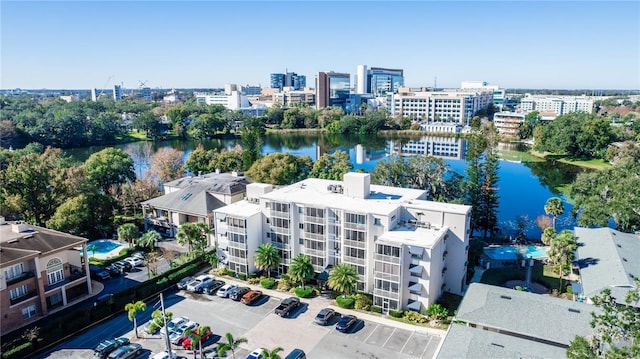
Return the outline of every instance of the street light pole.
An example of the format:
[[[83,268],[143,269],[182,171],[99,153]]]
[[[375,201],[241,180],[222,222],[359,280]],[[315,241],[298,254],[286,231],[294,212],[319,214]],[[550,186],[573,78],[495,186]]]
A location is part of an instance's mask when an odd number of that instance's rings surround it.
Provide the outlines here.
[[[167,348],[168,358],[170,359],[174,358],[172,356],[171,345],[169,336],[169,332],[166,313],[165,310],[163,299],[163,294],[161,291],[160,295],[160,299],[161,305],[164,324],[165,336]]]

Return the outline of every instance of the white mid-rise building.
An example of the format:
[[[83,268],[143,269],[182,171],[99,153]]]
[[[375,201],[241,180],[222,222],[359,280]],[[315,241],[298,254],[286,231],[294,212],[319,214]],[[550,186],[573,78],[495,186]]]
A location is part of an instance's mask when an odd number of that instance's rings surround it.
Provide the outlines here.
[[[493,122],[495,127],[501,135],[513,137],[518,137],[520,126],[525,120],[525,113],[503,112],[496,112],[494,116]]]
[[[541,113],[550,112],[560,115],[572,112],[584,112],[591,113],[593,109],[593,99],[586,96],[537,96],[529,94],[525,94],[525,97],[521,99],[519,111],[526,112],[537,111]]]
[[[393,116],[399,115],[417,120],[432,122],[449,123],[454,123],[464,125],[468,125],[475,114],[479,111],[486,108],[492,104],[493,98],[493,92],[481,90],[477,91],[457,90],[433,91],[425,89],[415,90],[405,88],[401,88],[396,94],[387,94],[387,110]]]
[[[256,183],[247,185],[247,199],[214,210],[217,247],[223,250],[227,267],[238,273],[248,274],[255,271],[255,249],[263,243],[271,243],[278,249],[281,260],[278,270],[282,273],[287,271],[293,258],[300,254],[309,256],[316,273],[327,272],[337,263],[348,263],[356,268],[359,278],[357,289],[374,295],[374,303],[385,311],[404,309],[423,310],[437,300],[444,291],[461,294],[465,288],[470,214],[470,206],[427,201],[424,190],[389,187],[370,184],[370,175],[365,173],[347,173],[342,181],[315,179],[311,178],[276,190],[270,185]]]
[[[195,92],[194,94],[197,104],[204,103],[208,105],[221,105],[230,110],[236,111],[242,108],[247,108],[251,106],[246,96],[241,94],[242,93],[236,90],[233,90],[228,93],[221,93],[213,94],[209,93]]]

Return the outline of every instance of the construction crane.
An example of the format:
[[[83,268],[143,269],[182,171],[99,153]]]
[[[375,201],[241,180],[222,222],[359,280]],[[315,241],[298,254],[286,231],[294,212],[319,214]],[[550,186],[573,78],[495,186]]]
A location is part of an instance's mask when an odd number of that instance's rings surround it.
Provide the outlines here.
[[[98,101],[102,95],[106,87],[109,84],[110,80],[115,76],[111,75],[110,75],[100,90],[100,92],[96,97],[96,101]]]

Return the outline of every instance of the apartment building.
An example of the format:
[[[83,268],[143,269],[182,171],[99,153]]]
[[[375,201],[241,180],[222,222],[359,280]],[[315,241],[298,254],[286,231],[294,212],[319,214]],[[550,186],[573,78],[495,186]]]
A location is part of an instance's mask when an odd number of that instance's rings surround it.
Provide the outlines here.
[[[423,121],[443,123],[453,123],[463,125],[468,125],[472,117],[479,111],[486,108],[492,104],[493,95],[492,91],[473,91],[457,90],[435,91],[424,89],[416,89],[402,88],[396,93],[387,95],[387,110],[393,116],[399,115],[416,120]]]
[[[194,96],[197,104],[204,103],[208,105],[221,105],[230,110],[235,111],[241,108],[247,108],[251,106],[247,98],[247,96],[242,94],[241,91],[236,90],[232,90],[224,93],[214,93],[194,92]]]
[[[19,222],[8,222],[0,216],[0,294],[1,332],[5,333],[18,328],[46,315],[53,310],[64,307],[83,296],[92,293],[88,263],[81,260],[79,249],[87,254],[87,239]]]
[[[466,142],[462,138],[450,137],[425,136],[417,140],[408,140],[404,142],[395,140],[388,140],[386,153],[391,156],[418,155],[425,155],[448,159],[464,159],[466,152]]]
[[[500,134],[503,135],[513,137],[518,137],[520,126],[525,120],[525,113],[503,112],[498,112],[494,114],[494,120],[493,118],[494,125]]]
[[[373,294],[375,303],[386,311],[402,309],[422,310],[435,302],[445,290],[460,295],[465,288],[470,214],[470,206],[457,205],[427,201],[425,191],[421,190],[371,185],[369,173],[349,173],[344,175],[343,181],[324,180],[312,178],[274,190],[272,186],[254,183],[247,186],[247,199],[215,210],[216,243],[226,256],[223,262],[234,271],[247,274],[255,271],[255,250],[260,244],[271,243],[278,249],[281,260],[278,270],[283,274],[287,271],[292,259],[300,254],[309,256],[316,273],[327,272],[337,263],[347,263],[355,267],[360,277],[356,289]]]
[[[521,99],[520,106],[520,111],[525,112],[537,111],[542,113],[547,112],[555,113],[556,116],[572,112],[584,112],[591,113],[593,110],[593,99],[586,96],[537,96],[529,94],[525,94],[525,97]]]

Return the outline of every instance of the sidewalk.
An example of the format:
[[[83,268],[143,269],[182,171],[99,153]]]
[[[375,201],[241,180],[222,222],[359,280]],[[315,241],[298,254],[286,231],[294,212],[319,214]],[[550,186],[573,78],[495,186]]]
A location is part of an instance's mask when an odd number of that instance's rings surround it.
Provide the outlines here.
[[[328,307],[344,315],[352,314],[361,319],[376,323],[416,332],[443,337],[447,334],[445,330],[408,324],[391,319],[387,319],[386,316],[371,314],[360,311],[341,308],[336,305],[334,300],[319,296],[314,298],[300,299],[304,302],[309,303],[310,309]],[[239,286],[249,286],[253,288],[260,289],[264,294],[275,298],[284,299],[295,295],[294,293],[278,291],[278,290],[262,288],[259,284],[251,285],[244,281],[229,277],[215,277],[224,281],[228,284],[235,284]]]

